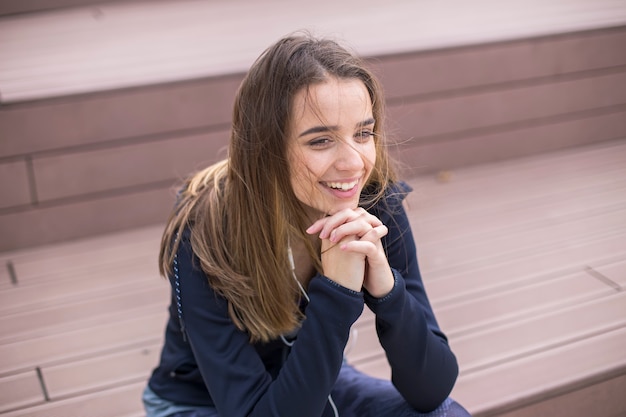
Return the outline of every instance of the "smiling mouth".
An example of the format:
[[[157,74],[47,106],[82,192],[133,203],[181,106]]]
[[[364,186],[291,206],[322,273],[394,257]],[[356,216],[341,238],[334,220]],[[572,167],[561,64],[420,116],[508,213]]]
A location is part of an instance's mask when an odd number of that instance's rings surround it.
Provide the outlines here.
[[[358,180],[353,180],[355,181],[347,182],[323,182],[324,185],[332,189],[343,191],[348,191],[352,189],[358,184]]]

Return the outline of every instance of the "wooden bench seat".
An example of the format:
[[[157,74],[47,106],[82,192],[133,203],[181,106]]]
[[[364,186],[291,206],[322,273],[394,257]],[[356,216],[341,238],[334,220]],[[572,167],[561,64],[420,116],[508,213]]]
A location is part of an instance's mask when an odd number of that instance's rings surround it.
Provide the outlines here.
[[[147,310],[139,314],[135,314],[130,318],[113,322],[16,342],[0,344],[0,376],[23,371],[48,364],[62,363],[91,356],[105,354],[126,348],[143,344],[151,344],[161,339],[164,328],[166,315],[165,306],[151,311]]]
[[[148,343],[143,346],[128,348],[116,353],[101,355],[80,361],[74,361],[59,365],[42,367],[41,372],[45,381],[48,397],[53,401],[64,398],[75,396],[93,391],[100,391],[108,388],[136,382],[145,382],[147,377],[158,361],[162,344],[161,340],[155,343]]]
[[[465,375],[477,370],[487,368],[533,352],[538,352],[603,333],[626,326],[626,294],[621,293],[608,296],[552,312],[529,318],[522,316],[503,324],[452,339],[451,343],[458,351],[457,355],[462,366],[461,375]]]
[[[607,283],[617,290],[620,290],[626,286],[626,261],[616,262],[608,264],[601,264],[594,263],[590,265],[597,273],[601,274],[600,276],[603,280],[608,281]]]
[[[475,416],[528,417],[537,415],[617,417],[626,411],[626,402],[621,394],[626,384],[626,295],[626,215],[624,207],[626,140],[519,160],[456,170],[446,181],[427,176],[408,178],[415,190],[410,196],[410,219],[415,235],[425,284],[442,328],[446,331],[462,368],[454,394]],[[0,289],[0,416],[143,416],[139,396],[148,375],[159,357],[170,287],[156,272],[156,253],[162,225],[152,227],[85,240],[0,254],[2,262],[11,262],[18,285],[6,283]],[[373,315],[367,309],[357,323],[347,347],[347,358],[363,371],[387,378],[390,370],[375,336]],[[593,411],[590,404],[603,404]]]
[[[107,270],[107,268],[141,268],[152,273],[157,271],[157,259],[159,240],[162,231],[162,227],[146,227],[134,229],[130,232],[121,232],[110,235],[104,234],[95,240],[77,241],[66,242],[42,248],[35,247],[25,251],[8,251],[0,254],[0,262],[4,265],[10,261],[15,274],[18,278],[20,287],[32,282],[41,283],[49,279],[54,282],[63,281],[73,278],[82,279],[92,276],[100,271],[114,281],[116,277],[115,273],[124,271]],[[1,285],[11,284],[6,268],[2,268],[0,277],[5,276]],[[118,274],[120,280],[126,280],[127,276]]]
[[[163,286],[154,282],[154,277],[158,275],[155,268],[150,268],[151,264],[156,262],[154,255],[143,259],[139,256],[131,261],[122,260],[116,265],[112,265],[108,268],[94,266],[91,270],[83,263],[84,270],[75,274],[56,272],[37,283],[18,284],[12,287],[8,286],[0,290],[1,311],[6,314],[13,314],[28,311],[46,306],[77,302],[90,298],[90,294],[96,294],[101,298],[107,295]]]
[[[626,294],[607,288],[604,295],[582,303],[575,300],[563,307],[532,314],[525,311],[508,311],[508,317],[497,319],[489,327],[483,326],[477,330],[472,326],[471,331],[462,332],[452,326],[443,324],[445,315],[437,314],[444,329],[453,329],[447,333],[461,363],[461,375],[483,368],[529,354],[536,350],[549,349],[553,346],[566,344],[570,341],[580,339],[617,328],[626,327]],[[370,361],[383,353],[377,345],[377,338],[370,319],[359,327],[358,339],[349,357],[357,364]],[[478,315],[476,305],[468,308],[459,308],[454,317],[470,317]],[[531,298],[525,300],[530,304]]]
[[[570,343],[561,347],[518,358],[459,378],[452,395],[467,407],[475,416],[530,417],[547,415],[554,416],[581,416],[592,415],[618,417],[626,413],[626,403],[623,398],[624,387],[626,382],[626,361],[623,347],[626,342],[626,329],[621,328]],[[370,374],[388,378],[388,365],[383,357],[360,365],[360,369]]]
[[[588,274],[580,272],[559,278],[543,281],[512,289],[503,290],[498,293],[473,298],[469,300],[437,309],[438,319],[440,323],[451,337],[474,332],[486,328],[508,323],[520,316],[524,317],[541,316],[559,307],[573,305],[589,300],[602,299],[616,291],[604,283],[591,278]]]
[[[521,323],[511,323],[467,336],[451,336],[451,343],[459,355],[459,359],[462,364],[461,379],[499,363],[507,363],[516,358],[527,356],[532,353],[566,345],[573,340],[581,340],[609,330],[626,327],[626,317],[623,313],[626,305],[624,293],[575,306],[540,316],[536,316],[531,320],[518,318]],[[41,367],[41,372],[45,381],[48,398],[53,401],[91,391],[143,380],[157,361],[160,348],[160,341],[119,352],[71,362],[61,365]],[[384,356],[378,345],[370,316],[357,324],[358,337],[347,346],[350,350],[348,359],[358,366],[368,370],[369,363],[376,363]],[[586,322],[572,323],[570,317],[589,317]],[[519,334],[526,335],[523,347],[519,347]]]
[[[436,275],[429,282],[428,290],[433,300],[433,304],[441,307],[486,294],[493,294],[503,290],[514,289],[532,282],[538,282],[569,274],[581,272],[581,265],[589,264],[602,265],[614,262],[623,258],[626,241],[626,234],[622,233],[602,238],[592,239],[574,243],[570,242],[564,247],[545,251],[541,253],[509,260],[508,262],[476,263],[468,265],[465,270],[458,268],[445,275],[436,276],[438,271],[429,272],[427,276]],[[465,271],[470,267],[475,273],[469,274]],[[453,285],[456,291],[449,291]]]
[[[8,410],[21,408],[44,403],[45,401],[45,395],[42,388],[38,373],[34,369],[28,371],[7,376],[0,377],[0,413]]]
[[[145,382],[141,381],[80,396],[34,406],[30,408],[2,413],[2,417],[31,417],[54,416],[73,416],[77,417],[81,416],[100,417],[140,417],[144,416],[141,403],[141,394],[145,386]]]
[[[149,312],[163,310],[170,297],[163,288],[150,288],[145,290],[126,291],[96,299],[87,299],[83,301],[16,314],[4,315],[0,318],[0,331],[2,335],[0,339],[6,342],[13,342],[51,335],[61,332],[95,326],[102,323],[123,321],[127,318]]]

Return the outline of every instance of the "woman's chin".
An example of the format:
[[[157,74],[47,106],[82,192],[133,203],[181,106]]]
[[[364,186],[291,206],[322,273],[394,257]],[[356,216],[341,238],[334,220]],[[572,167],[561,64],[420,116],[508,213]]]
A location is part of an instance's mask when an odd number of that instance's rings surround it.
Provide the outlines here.
[[[333,215],[345,209],[355,209],[358,207],[359,199],[346,199],[342,201],[334,201],[322,200],[321,198],[314,201],[304,202],[303,203],[309,215],[313,219]]]
[[[327,215],[333,215],[343,210],[348,209],[356,209],[358,206],[358,201],[354,200],[356,201],[346,202],[345,202],[338,204],[329,205],[325,211],[323,212]]]

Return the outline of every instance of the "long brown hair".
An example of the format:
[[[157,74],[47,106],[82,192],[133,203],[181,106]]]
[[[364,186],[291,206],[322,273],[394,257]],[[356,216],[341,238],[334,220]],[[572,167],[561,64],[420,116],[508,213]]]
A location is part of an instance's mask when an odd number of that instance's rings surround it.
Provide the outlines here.
[[[171,266],[184,230],[190,228],[192,248],[213,289],[228,301],[230,317],[238,328],[248,332],[251,342],[268,341],[296,328],[302,318],[298,305],[298,287],[291,273],[287,250],[289,235],[303,241],[317,270],[321,272],[320,255],[309,241],[304,231],[311,223],[302,204],[295,196],[290,183],[290,169],[287,155],[291,109],[295,94],[302,89],[332,77],[361,80],[369,92],[376,122],[374,134],[377,151],[376,163],[366,188],[379,190],[373,195],[362,196],[362,204],[370,204],[380,197],[386,184],[395,179],[386,150],[383,133],[384,107],[382,91],[378,82],[361,59],[332,40],[315,38],[307,34],[284,37],[265,51],[254,63],[239,87],[235,100],[228,158],[195,174],[186,181],[163,234],[159,259],[161,274],[171,274]]]

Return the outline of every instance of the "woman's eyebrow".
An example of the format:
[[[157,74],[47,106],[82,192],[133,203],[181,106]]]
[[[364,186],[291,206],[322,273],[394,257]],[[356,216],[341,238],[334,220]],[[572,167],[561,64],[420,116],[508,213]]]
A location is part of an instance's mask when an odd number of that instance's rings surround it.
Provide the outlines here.
[[[356,127],[362,127],[370,125],[375,124],[375,120],[374,118],[370,118],[358,123]]]
[[[308,129],[301,133],[298,137],[300,137],[315,133],[320,133],[325,132],[336,131],[339,129],[338,126],[328,126],[322,125],[320,126],[315,126]],[[356,127],[358,128],[370,125],[375,124],[375,118],[369,118],[361,122],[357,123]]]
[[[335,131],[338,129],[337,126],[328,126],[323,125],[319,126],[315,126],[308,129],[301,133],[298,137],[302,137],[310,134],[317,133],[327,132],[331,131]]]

